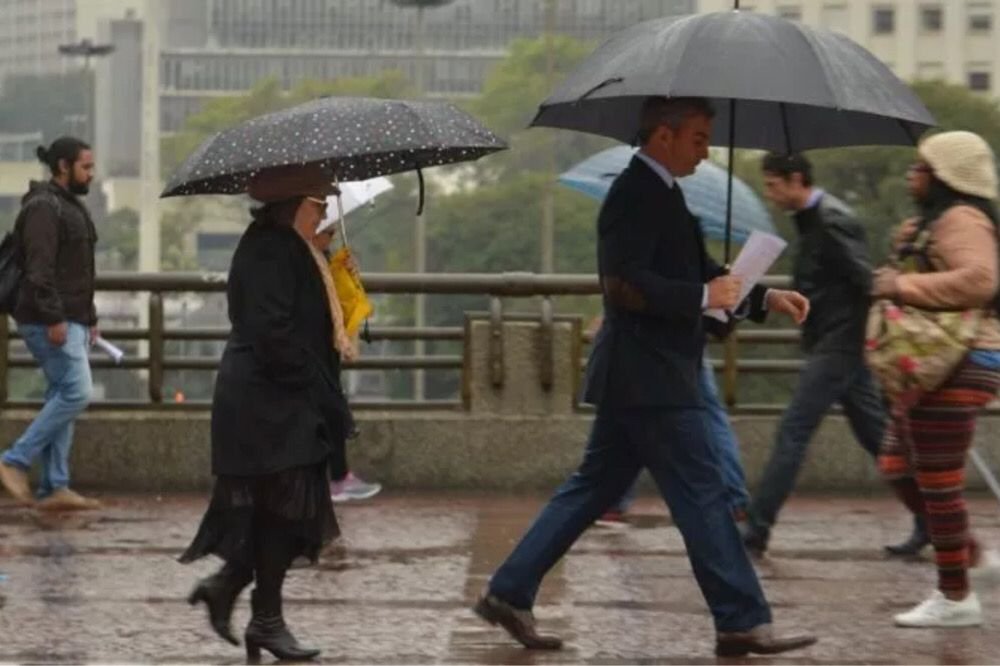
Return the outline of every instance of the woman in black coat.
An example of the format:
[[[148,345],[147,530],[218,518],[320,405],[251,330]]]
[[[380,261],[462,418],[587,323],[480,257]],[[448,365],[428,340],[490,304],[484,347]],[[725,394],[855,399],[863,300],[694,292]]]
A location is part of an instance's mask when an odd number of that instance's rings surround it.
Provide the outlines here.
[[[306,238],[312,238],[325,213],[325,197],[336,189],[315,173],[294,167],[255,179],[249,194],[266,204],[253,212],[254,220],[241,239],[233,258],[227,292],[231,331],[218,374],[212,408],[212,466],[216,478],[211,502],[198,532],[180,561],[189,562],[211,553],[226,561],[216,574],[199,582],[188,600],[193,604],[205,601],[213,629],[227,641],[238,645],[229,625],[235,599],[253,579],[257,583],[251,599],[253,615],[244,635],[248,658],[258,658],[262,647],[281,659],[309,659],[320,651],[301,647],[284,624],[280,592],[286,572],[296,559],[315,562],[322,547],[339,533],[330,498],[326,465],[331,456],[341,456],[351,420],[339,379],[340,357],[337,350],[329,282],[323,279]]]

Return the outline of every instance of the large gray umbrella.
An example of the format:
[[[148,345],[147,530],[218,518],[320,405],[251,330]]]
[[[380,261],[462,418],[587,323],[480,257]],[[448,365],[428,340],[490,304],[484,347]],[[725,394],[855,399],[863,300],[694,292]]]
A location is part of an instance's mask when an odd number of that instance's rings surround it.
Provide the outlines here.
[[[734,11],[646,21],[614,34],[578,66],[542,104],[532,124],[587,132],[635,143],[641,106],[646,97],[654,95],[670,97],[697,96],[713,99],[718,113],[712,136],[713,145],[762,149],[787,152],[848,145],[913,145],[923,131],[936,122],[916,95],[871,53],[844,36],[777,17],[750,12]],[[727,231],[726,262],[730,251]]]
[[[445,102],[342,97],[327,97],[252,119],[214,135],[195,150],[173,174],[161,196],[166,197],[199,194],[237,194],[245,192],[252,175],[268,168],[296,164],[316,164],[326,169],[338,181],[357,181],[390,174],[433,166],[474,160],[507,147],[502,140],[468,114]]]
[[[718,112],[712,142],[716,145],[730,144],[730,100],[739,100],[733,142],[738,147],[790,152],[847,145],[911,145],[935,120],[916,95],[878,59],[846,36],[777,17],[751,12],[733,11],[645,21],[615,34],[583,61],[542,104],[532,125],[568,128],[610,137],[629,143],[635,141],[640,105],[649,95],[711,97]]]

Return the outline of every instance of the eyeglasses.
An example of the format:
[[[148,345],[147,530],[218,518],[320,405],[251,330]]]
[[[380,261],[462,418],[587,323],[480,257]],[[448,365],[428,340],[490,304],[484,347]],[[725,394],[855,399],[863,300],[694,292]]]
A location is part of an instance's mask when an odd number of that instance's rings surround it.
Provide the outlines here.
[[[909,165],[907,169],[909,172],[920,173],[932,173],[933,171],[931,166],[923,162],[917,162]]]

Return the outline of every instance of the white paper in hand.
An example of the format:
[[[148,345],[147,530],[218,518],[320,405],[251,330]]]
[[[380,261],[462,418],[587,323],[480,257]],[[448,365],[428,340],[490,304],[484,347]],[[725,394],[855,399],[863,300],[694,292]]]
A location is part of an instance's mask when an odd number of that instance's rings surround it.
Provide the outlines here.
[[[739,301],[743,301],[753,288],[767,272],[787,246],[787,242],[775,235],[754,229],[731,267],[730,274],[743,279]],[[704,313],[722,322],[727,322],[727,315],[723,309],[709,309]]]
[[[94,345],[106,353],[113,361],[116,365],[121,363],[124,357],[124,351],[106,340],[102,337],[98,336],[94,341]]]

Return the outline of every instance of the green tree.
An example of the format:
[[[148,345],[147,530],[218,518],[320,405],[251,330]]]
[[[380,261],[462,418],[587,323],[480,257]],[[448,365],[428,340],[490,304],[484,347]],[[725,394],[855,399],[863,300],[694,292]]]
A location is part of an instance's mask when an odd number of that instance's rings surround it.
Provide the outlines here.
[[[594,152],[613,144],[610,140],[570,131],[544,128],[527,129],[540,105],[552,91],[546,72],[549,46],[545,37],[530,39],[518,39],[511,42],[508,55],[487,76],[481,95],[467,104],[468,110],[493,130],[509,138],[510,150],[482,164],[484,168],[495,170],[500,166],[502,175],[527,169],[545,171],[550,163],[559,169],[565,169]],[[562,35],[553,35],[551,39],[554,81],[559,82],[592,50],[593,44]]]

